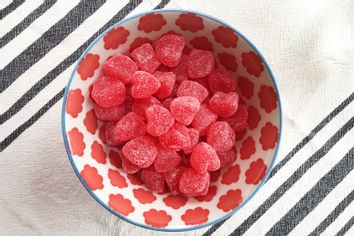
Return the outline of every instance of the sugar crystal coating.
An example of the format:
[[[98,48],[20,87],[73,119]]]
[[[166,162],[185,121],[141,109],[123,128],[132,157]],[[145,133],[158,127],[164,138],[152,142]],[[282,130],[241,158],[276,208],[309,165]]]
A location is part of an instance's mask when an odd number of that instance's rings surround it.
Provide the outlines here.
[[[214,148],[208,144],[204,142],[200,142],[202,143],[197,144],[192,153],[190,159],[190,163],[192,167],[193,168],[199,173],[203,173],[209,171],[215,171],[219,169],[220,167],[220,161]]]
[[[129,174],[134,174],[140,171],[141,168],[137,166],[132,163],[122,155],[121,154],[122,167],[125,172]]]
[[[170,171],[176,167],[181,161],[181,157],[175,150],[167,149],[163,148],[161,145],[157,145],[157,149],[158,151],[154,164],[154,168],[159,172],[165,172]]]
[[[153,75],[157,78],[160,83],[160,88],[155,92],[154,96],[159,99],[164,99],[170,96],[174,87],[175,81],[176,79],[174,73],[170,72],[165,72],[155,71]]]
[[[107,122],[104,131],[105,129],[105,133],[104,140],[105,144],[109,146],[119,146],[124,144],[126,142],[124,141],[119,139],[118,135],[116,135],[116,130],[115,128],[117,124],[118,123],[113,121],[111,122]]]
[[[179,192],[179,185],[180,179],[186,167],[184,166],[178,165],[180,166],[177,166],[171,170],[163,173],[164,178],[167,185],[172,194],[178,194]]]
[[[170,110],[175,119],[179,122],[183,124],[188,125],[192,122],[195,115],[198,111],[200,107],[200,103],[198,99],[194,97],[190,96],[181,96],[183,97],[178,97],[173,100],[172,101],[170,105]]]
[[[230,149],[231,149],[235,142],[235,132],[227,122],[223,121],[218,121],[214,123],[208,128],[207,135],[207,143],[211,145],[217,152],[224,152]]]
[[[200,108],[194,117],[194,118],[191,124],[192,124],[193,127],[199,131],[201,136],[206,135],[206,132],[209,126],[217,120],[217,115],[214,113],[209,109],[207,104],[202,104],[200,107]]]
[[[225,93],[220,91],[216,91],[218,92],[215,92],[211,99],[209,101],[209,108],[216,114],[222,117],[226,118],[232,116],[237,111],[238,107],[239,97],[237,93],[235,92]]]
[[[194,147],[198,144],[199,140],[199,131],[193,128],[189,128],[189,133],[191,141],[191,142],[190,146],[187,147],[183,149],[183,150],[185,154],[189,154],[193,151]]]
[[[111,57],[103,64],[103,68],[102,68],[105,75],[108,76],[115,78],[119,80],[124,84],[128,84],[133,73],[137,71],[139,69],[138,68],[134,61],[129,57],[125,55],[119,53]]]
[[[162,173],[157,172],[152,166],[148,168],[146,168],[141,170],[141,179],[148,189],[157,193],[163,193],[164,191],[165,186],[164,177],[162,174]]]
[[[246,106],[241,103],[239,103],[238,108],[234,115],[225,119],[222,119],[225,121],[233,128],[235,132],[238,132],[244,130],[247,126],[248,112]]]
[[[207,89],[203,86],[195,81],[185,80],[180,85],[177,91],[177,97],[186,96],[192,96],[198,99],[201,104],[204,100],[205,100],[208,95],[209,94]]]
[[[126,89],[124,85],[121,81],[112,79],[113,78],[107,77],[100,77],[93,82],[93,87],[91,92],[91,96],[93,100],[94,100],[96,104],[103,108],[107,108],[117,106],[121,104],[125,101],[126,95]]]
[[[171,129],[166,133],[160,136],[159,139],[160,143],[162,147],[171,149],[176,150],[180,150],[186,147],[190,146],[191,142],[188,129],[187,127],[181,124],[177,123],[175,123]]]
[[[122,149],[122,152],[125,158],[126,158],[132,163],[137,166],[141,168],[146,168],[152,165],[157,155],[157,149],[155,143],[152,138],[148,137],[150,136],[144,135],[146,136],[140,136],[131,140],[124,145]]]
[[[153,94],[159,89],[161,84],[160,83],[156,77],[146,72],[142,71],[136,71],[133,75],[131,81],[132,85],[131,92],[132,97],[140,99],[143,98],[147,98],[151,96]]]
[[[170,71],[174,73],[176,77],[176,82],[179,83],[180,83],[185,80],[189,80],[188,79],[187,69],[188,55],[184,54],[183,53],[179,63],[176,67],[171,68]]]
[[[199,191],[196,195],[195,193],[194,196],[206,196],[208,192],[210,185],[210,178],[208,178],[204,188],[200,193]],[[210,177],[210,174],[209,175]]]
[[[104,121],[117,121],[123,117],[126,113],[126,105],[127,104],[123,103],[117,106],[107,108],[103,108],[99,107],[96,103],[94,106],[94,111],[97,118],[98,119]]]
[[[146,129],[147,133],[148,133],[153,136],[160,136],[170,130],[174,123],[174,118],[170,112],[170,111],[163,107],[164,106],[157,105],[153,105],[145,109],[145,114],[147,121]]]
[[[123,141],[127,141],[139,136],[144,135],[144,134],[146,130],[145,123],[141,117],[132,112],[130,112],[120,119],[115,126],[114,129],[115,134],[118,139]]]
[[[220,162],[220,167],[223,168],[228,166],[233,163],[236,159],[237,155],[236,152],[235,147],[233,147],[229,150],[224,152],[218,152],[217,154],[219,158]]]
[[[156,41],[155,45],[156,55],[159,61],[163,64],[169,67],[173,67],[177,66],[181,58],[183,49],[185,45],[185,41],[183,37],[176,35],[168,34],[170,35],[165,35]]]
[[[195,170],[192,168],[186,168],[183,173],[180,179],[179,186],[179,188],[180,192],[188,196],[196,196],[203,191],[208,182],[209,176],[208,172],[203,173],[199,173]]]
[[[144,119],[146,118],[145,116],[145,112],[146,108],[147,108],[152,105],[161,105],[161,102],[157,99],[154,97],[150,96],[150,97],[142,99],[133,99],[132,110],[133,112]]]
[[[236,80],[234,76],[228,71],[224,69],[214,69],[209,75],[207,79],[210,90],[214,93],[218,91],[221,91],[225,93],[234,92],[236,88]]]
[[[205,50],[196,49],[192,49],[189,55],[187,63],[187,73],[189,78],[194,79],[201,78],[206,76],[209,75],[214,68],[214,64],[215,64],[214,60],[214,56],[212,52]]]
[[[145,43],[134,50],[131,54],[131,56],[136,63],[139,68],[140,69],[147,72],[152,73],[159,67],[161,63],[157,60],[156,54],[151,44],[147,43]]]

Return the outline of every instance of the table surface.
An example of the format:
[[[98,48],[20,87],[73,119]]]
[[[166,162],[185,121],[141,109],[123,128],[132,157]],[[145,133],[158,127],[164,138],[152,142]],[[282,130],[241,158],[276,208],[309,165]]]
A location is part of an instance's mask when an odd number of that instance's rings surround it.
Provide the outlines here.
[[[283,112],[283,133],[278,157],[272,176],[250,202],[224,223],[191,232],[174,233],[178,235],[309,235],[345,235],[354,235],[354,184],[354,129],[354,37],[354,1],[313,0],[255,1],[227,0],[179,0],[163,1],[155,0],[133,1],[80,1],[0,0],[0,213],[0,234],[15,235],[167,235],[167,233],[151,231],[134,226],[119,219],[102,208],[83,188],[71,168],[64,149],[61,134],[60,119],[63,91],[74,64],[87,45],[100,32],[124,17],[155,8],[183,8],[203,12],[219,18],[233,25],[247,36],[259,49],[268,61],[275,75],[281,96]]]

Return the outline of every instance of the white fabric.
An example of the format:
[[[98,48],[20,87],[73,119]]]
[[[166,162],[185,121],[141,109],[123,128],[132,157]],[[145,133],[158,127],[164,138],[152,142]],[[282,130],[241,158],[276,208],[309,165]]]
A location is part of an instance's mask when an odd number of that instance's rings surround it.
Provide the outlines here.
[[[251,1],[233,0],[172,0],[165,8],[182,8],[203,12],[219,18],[234,26],[253,42],[264,55],[273,71],[280,91],[283,113],[283,133],[277,163],[317,125],[317,124],[354,91],[354,1],[317,0],[313,1],[300,0],[272,1],[257,0]],[[68,160],[63,144],[60,121],[62,100],[60,100],[32,126],[23,133],[0,154],[0,235],[15,235],[171,235],[166,233],[147,230],[134,226],[119,219],[104,209],[88,194],[75,175]],[[250,202],[217,230],[213,235],[226,235],[230,233],[248,217],[288,177],[312,154],[316,151],[341,127],[354,115],[354,104],[350,104],[323,129],[302,149],[297,153],[288,164],[272,178]],[[353,147],[354,131],[350,130],[344,138],[310,170],[268,211],[245,233],[248,235],[263,235],[329,170]],[[303,235],[312,231],[354,187],[352,183],[353,171],[324,199],[325,200],[294,229],[294,235]],[[60,76],[8,121],[0,126],[0,134],[1,140],[29,118],[53,96],[61,90],[66,83],[67,76]],[[25,73],[41,76],[46,74],[78,46],[91,36],[87,33],[74,35],[75,31],[68,38],[68,45],[58,45],[62,50],[51,50],[52,59],[44,57]],[[9,107],[40,78],[31,76],[21,78],[0,95],[0,110],[4,112],[3,106]],[[353,203],[324,231],[328,235],[334,235],[353,215]],[[106,11],[98,11],[86,20],[87,24],[99,14],[103,16],[89,29],[93,32],[104,24],[110,15],[114,15],[123,3],[116,3],[118,7],[105,7]],[[8,25],[15,25],[30,12],[18,8],[1,21],[8,21]],[[22,51],[6,50],[6,54],[0,54],[0,65],[4,66]],[[158,0],[149,0],[144,2],[130,14],[149,10],[158,4]],[[208,228],[174,235],[202,235]],[[33,39],[39,37],[34,30],[35,22],[26,30],[33,33]],[[24,4],[38,6],[38,2],[29,1]]]

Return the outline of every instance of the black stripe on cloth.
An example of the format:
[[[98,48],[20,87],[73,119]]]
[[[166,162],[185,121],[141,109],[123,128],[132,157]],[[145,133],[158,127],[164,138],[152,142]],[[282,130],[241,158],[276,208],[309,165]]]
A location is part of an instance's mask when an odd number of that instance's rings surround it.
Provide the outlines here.
[[[82,0],[61,19],[48,30],[38,39],[28,47],[19,55],[0,71],[0,78],[2,78],[2,82],[0,84],[0,93],[10,86],[14,81],[34,64],[42,58],[52,49],[60,43],[72,32],[107,1],[105,0],[100,0],[94,1],[86,0]]]
[[[155,8],[154,6],[154,10],[159,9],[161,9],[165,7],[170,1],[171,0],[162,0]]]
[[[273,226],[266,234],[267,236],[278,235],[286,235],[307,216],[334,188],[353,170],[354,166],[354,148],[352,148],[338,163],[317,182],[287,213],[276,223]]]
[[[34,124],[34,122],[39,118],[52,106],[58,101],[60,100],[63,95],[63,93],[58,97],[56,96],[49,101],[55,101],[49,104],[47,103],[42,109],[47,106],[51,106],[43,113],[40,113],[37,119],[33,119],[34,115],[17,129],[4,139],[0,144],[0,152],[4,150],[8,146],[25,130],[29,127]],[[89,43],[99,34],[105,30],[111,25],[118,22],[122,19],[138,6],[143,0],[132,0],[123,8],[102,28],[101,28],[99,32],[94,35]],[[57,67],[57,70],[61,70],[55,75],[51,75],[50,73],[54,73],[53,71],[48,74],[46,75],[47,79],[47,84],[40,88],[41,91],[44,87],[48,84],[59,74],[67,68],[72,64],[65,64],[64,62],[70,57],[75,57],[74,53],[59,65],[62,67]],[[77,57],[74,62],[79,58],[83,51],[82,51]],[[82,45],[80,48],[84,46],[83,50],[87,47],[86,42],[85,45]],[[18,129],[25,125],[25,129]],[[169,1],[164,5],[160,5],[161,3],[157,6],[165,6]]]
[[[22,0],[15,0],[10,3],[10,4],[0,11],[0,20],[2,19],[10,13],[16,9],[26,1]]]
[[[353,93],[348,97],[338,106],[329,114],[303,139],[291,150],[291,152],[286,155],[283,160],[273,167],[272,171],[269,176],[266,182],[276,174],[290,159],[308,143],[312,140],[319,131],[323,128],[347,106],[354,100],[354,93]],[[205,232],[202,236],[209,236],[215,232],[228,218],[215,224]]]
[[[33,11],[26,17],[17,25],[3,36],[0,40],[0,48],[1,48],[11,41],[14,38],[27,28],[31,23],[43,14],[52,6],[55,4],[57,0],[45,0],[40,6]]]
[[[353,117],[343,126],[318,150],[289,177],[282,185],[277,188],[275,192],[262,203],[243,223],[229,235],[237,235],[245,233],[256,221],[282,197],[286,191],[290,189],[305,173],[325,155],[332,149],[338,141],[342,138],[351,130],[354,125],[354,117]]]
[[[354,222],[354,216],[338,231],[339,232],[335,235],[338,236],[342,236],[353,226]]]
[[[344,198],[329,215],[308,235],[311,236],[315,236],[319,235],[339,216],[354,199],[354,190]]]

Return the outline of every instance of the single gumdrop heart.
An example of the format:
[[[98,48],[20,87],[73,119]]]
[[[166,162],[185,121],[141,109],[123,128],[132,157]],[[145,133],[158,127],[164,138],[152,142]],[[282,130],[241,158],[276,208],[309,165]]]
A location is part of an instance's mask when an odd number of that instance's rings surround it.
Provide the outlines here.
[[[181,157],[175,150],[167,149],[164,148],[159,145],[157,145],[157,149],[158,151],[154,164],[154,168],[159,172],[165,172],[170,171],[176,167],[181,161]]]
[[[215,171],[219,169],[220,167],[220,161],[214,148],[208,144],[204,142],[200,142],[202,143],[197,144],[192,153],[190,159],[190,163],[191,165],[197,172],[202,173],[209,171]]]
[[[113,78],[107,77],[98,77],[93,84],[93,89],[92,87],[91,95],[92,99],[96,102],[96,104],[103,108],[107,108],[117,106],[121,104],[125,101],[126,95],[126,89],[124,85],[121,81],[112,79]]]
[[[141,117],[132,112],[130,112],[119,120],[115,126],[114,128],[114,132],[116,136],[119,140],[126,141],[127,141],[139,136],[144,135],[146,129],[145,124]]]
[[[207,89],[202,85],[201,84],[194,81],[186,80],[180,84],[180,85],[177,91],[177,97],[187,96],[191,96],[197,98],[201,104],[207,97],[208,95],[209,94]]]
[[[159,139],[161,146],[165,148],[176,150],[180,150],[186,147],[190,146],[191,142],[189,132],[187,127],[181,124],[177,123],[175,123],[171,129],[166,133],[160,136]]]
[[[151,44],[147,43],[145,43],[134,50],[131,54],[131,56],[136,63],[138,67],[142,70],[147,72],[152,73],[159,67],[161,63],[159,61],[156,56],[156,54]]]
[[[160,83],[160,87],[154,95],[156,97],[159,99],[164,99],[170,96],[174,87],[175,82],[176,78],[174,74],[171,72],[165,72],[155,71],[153,75],[157,78]]]
[[[141,176],[140,176],[142,181],[146,186],[149,189],[154,192],[159,193],[163,193],[164,191],[165,186],[164,177],[162,174],[162,173],[157,172],[151,165],[151,167],[144,169],[141,170]]]
[[[195,115],[198,111],[200,107],[200,103],[198,99],[194,97],[188,96],[184,96],[182,97],[178,97],[173,100],[170,105],[170,110],[175,119],[179,122],[183,124],[188,125],[192,122]]]
[[[163,64],[169,67],[173,67],[177,66],[180,61],[182,54],[183,49],[185,45],[185,41],[184,38],[178,35],[168,34],[170,35],[165,35],[156,41],[155,45],[156,55],[159,61]]]
[[[129,57],[125,55],[119,53],[115,55],[106,60],[106,61],[103,65],[103,71],[106,76],[109,76],[115,78],[119,80],[124,84],[128,84],[130,81],[132,74],[138,70],[138,68],[134,61]]]
[[[150,97],[142,99],[135,99],[133,100],[132,109],[133,112],[144,119],[146,119],[145,114],[145,109],[152,105],[161,105],[161,102],[157,99],[154,97],[150,96]]]
[[[210,74],[214,67],[215,62],[214,61],[214,56],[212,52],[205,50],[196,49],[192,49],[189,55],[187,65],[187,69],[188,77],[192,79],[195,79],[204,77]]]
[[[211,145],[217,152],[223,152],[228,150],[231,149],[235,142],[235,132],[227,122],[223,121],[219,121],[214,123],[208,128],[207,135],[207,143]]]
[[[147,98],[149,97],[157,91],[160,87],[160,83],[155,76],[143,71],[138,71],[133,74],[131,81],[132,85],[131,92],[132,97],[137,98]]]
[[[201,193],[205,188],[208,182],[209,176],[208,172],[203,173],[199,173],[195,170],[192,168],[186,168],[183,173],[180,179],[179,186],[179,188],[180,192],[188,196],[195,196]]]
[[[200,136],[202,136],[206,135],[206,132],[209,126],[217,120],[217,115],[214,113],[209,109],[207,104],[202,104],[200,107],[200,108],[197,113],[196,113],[192,122],[192,126],[200,132]]]
[[[153,136],[160,136],[170,130],[174,123],[174,118],[171,113],[167,109],[162,106],[158,105],[153,105],[145,109],[145,114],[147,122],[146,129],[147,133],[148,133]]]
[[[236,88],[236,80],[234,76],[228,71],[224,69],[215,69],[209,74],[208,79],[208,83],[210,90],[214,93],[218,91],[221,91],[225,93],[234,92]]]
[[[117,121],[121,119],[126,113],[126,105],[127,104],[123,103],[117,106],[106,108],[99,107],[96,103],[94,106],[94,111],[97,118],[98,119],[104,121]]]
[[[238,107],[239,97],[237,93],[235,92],[225,93],[220,91],[216,91],[218,92],[215,92],[211,99],[209,101],[209,108],[216,114],[222,117],[226,118],[232,116],[237,111]]]

